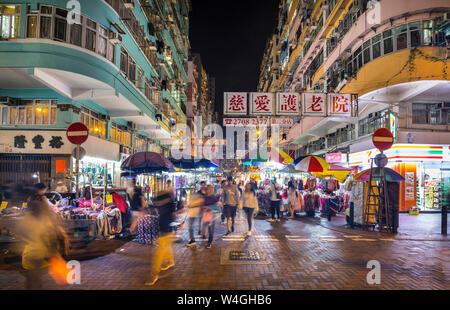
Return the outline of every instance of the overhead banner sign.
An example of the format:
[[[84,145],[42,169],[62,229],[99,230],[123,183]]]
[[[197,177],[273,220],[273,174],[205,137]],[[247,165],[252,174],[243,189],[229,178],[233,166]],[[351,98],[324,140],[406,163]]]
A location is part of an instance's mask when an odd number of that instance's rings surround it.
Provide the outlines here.
[[[299,96],[297,93],[277,93],[276,96],[276,114],[279,115],[299,115],[300,113]]]
[[[328,96],[324,93],[303,93],[302,108],[302,113],[303,115],[326,116],[327,109],[326,102],[326,96]]]
[[[224,114],[227,115],[247,115],[247,93],[243,92],[233,92],[231,93],[224,93]]]
[[[329,115],[351,116],[351,95],[349,94],[330,93],[329,95],[328,93],[328,107]]]
[[[323,117],[328,116],[339,116],[343,117],[356,116],[358,112],[358,102],[356,94],[326,93],[301,93],[302,97],[297,93],[270,93],[254,92],[250,93],[242,92],[226,92],[224,95],[224,115],[243,115],[258,116],[298,116],[302,115]],[[248,104],[246,98],[249,97]]]
[[[226,126],[247,126],[251,125],[256,126],[262,126],[279,125],[282,127],[290,127],[294,125],[294,120],[289,118],[224,118],[223,121],[223,125]]]
[[[250,115],[273,115],[273,93],[250,93]]]

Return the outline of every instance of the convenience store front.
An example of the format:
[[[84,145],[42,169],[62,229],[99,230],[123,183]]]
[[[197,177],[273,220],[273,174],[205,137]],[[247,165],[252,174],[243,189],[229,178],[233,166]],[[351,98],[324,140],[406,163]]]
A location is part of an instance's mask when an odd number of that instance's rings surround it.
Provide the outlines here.
[[[422,211],[440,211],[445,202],[446,196],[450,188],[450,145],[403,144],[395,144],[392,148],[385,152],[389,160],[388,167],[396,171],[404,177],[406,181],[400,182],[399,200],[400,202],[400,211],[408,211],[411,207],[416,206]],[[372,159],[380,152],[376,149],[371,149],[366,151],[349,154],[349,166],[354,167],[358,167],[359,171],[370,168],[371,157]]]

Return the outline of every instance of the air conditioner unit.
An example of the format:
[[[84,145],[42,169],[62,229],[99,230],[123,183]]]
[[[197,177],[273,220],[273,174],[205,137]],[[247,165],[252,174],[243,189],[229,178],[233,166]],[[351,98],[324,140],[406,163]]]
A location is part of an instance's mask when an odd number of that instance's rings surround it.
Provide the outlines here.
[[[124,0],[124,6],[128,9],[133,9],[135,8],[134,4],[134,0]]]
[[[116,44],[122,44],[122,38],[120,34],[115,32],[110,31],[109,34],[109,39],[111,43]]]
[[[317,26],[317,22],[312,22],[311,25],[311,29],[317,29],[318,25]]]
[[[322,9],[326,10],[327,9],[329,8],[329,1],[327,0],[323,0],[322,3]]]

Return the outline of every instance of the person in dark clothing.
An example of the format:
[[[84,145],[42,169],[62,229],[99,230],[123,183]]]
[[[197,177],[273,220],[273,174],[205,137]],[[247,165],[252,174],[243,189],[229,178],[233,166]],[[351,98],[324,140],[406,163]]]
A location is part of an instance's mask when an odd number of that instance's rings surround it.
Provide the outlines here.
[[[204,206],[203,211],[204,229],[208,231],[208,242],[206,246],[207,249],[210,248],[214,237],[215,221],[216,214],[220,213],[221,210],[219,204],[219,198],[214,195],[214,187],[211,185],[207,187],[207,193],[204,197],[203,206]]]
[[[145,198],[142,192],[142,188],[138,186],[135,186],[133,190],[133,195],[132,197],[130,209],[132,213],[132,224],[130,228],[130,233],[134,233],[137,226],[137,224],[140,218],[144,216],[145,210],[146,206],[147,208],[147,202],[146,204]]]
[[[154,207],[158,210],[159,218],[159,234],[158,243],[159,245],[154,257],[153,267],[149,278],[145,285],[154,285],[158,279],[158,276],[161,270],[167,270],[175,265],[173,256],[172,245],[174,238],[173,226],[170,224],[174,221],[175,207],[174,201],[170,192],[166,190],[157,193],[156,198],[153,202]]]

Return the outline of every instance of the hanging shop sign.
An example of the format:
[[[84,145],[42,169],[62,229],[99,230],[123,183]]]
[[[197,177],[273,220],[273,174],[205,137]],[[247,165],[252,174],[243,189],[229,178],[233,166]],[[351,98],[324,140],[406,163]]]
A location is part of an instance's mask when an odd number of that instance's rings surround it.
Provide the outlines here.
[[[250,115],[273,115],[273,108],[274,102],[273,97],[274,99],[273,93],[250,93]]]
[[[351,95],[349,94],[330,93],[329,95],[328,93],[328,107],[329,115],[351,116]]]
[[[305,115],[322,116],[326,116],[327,112],[327,107],[326,103],[327,95],[323,93],[303,93],[302,108],[302,114]]]
[[[248,115],[264,115],[291,116],[296,115],[298,116],[302,114],[306,116],[355,116],[358,111],[357,103],[358,96],[354,94],[328,93],[277,93],[269,93],[255,92],[249,93],[249,106],[247,109],[247,100],[248,94],[245,92],[224,92],[224,115]],[[300,95],[302,99],[300,102]]]
[[[70,154],[72,150],[73,146],[68,140],[64,131],[50,131],[38,130],[40,131],[32,130],[27,131],[21,130],[2,130],[0,137],[0,153],[15,153],[38,154]]]
[[[276,115],[299,115],[300,113],[299,96],[297,93],[276,93]]]
[[[450,145],[435,145],[413,144],[394,144],[391,148],[384,152],[391,162],[438,162],[442,161],[446,162],[450,162]],[[349,155],[349,166],[366,166],[370,165],[371,159],[381,152],[375,148],[361,152],[353,153]]]
[[[224,118],[223,121],[223,125],[226,126],[247,126],[251,125],[256,126],[262,126],[279,125],[282,127],[290,127],[294,125],[294,120],[290,118]]]
[[[324,156],[327,158],[325,158],[328,163],[340,163],[347,162],[347,154],[343,153],[328,153]]]
[[[388,118],[389,116],[389,129],[394,139],[395,142],[397,138],[397,134],[398,130],[397,127],[398,122],[398,118],[394,113],[390,112]]]
[[[243,92],[231,92],[229,93],[224,93],[224,114],[227,115],[247,115],[247,93]]]

